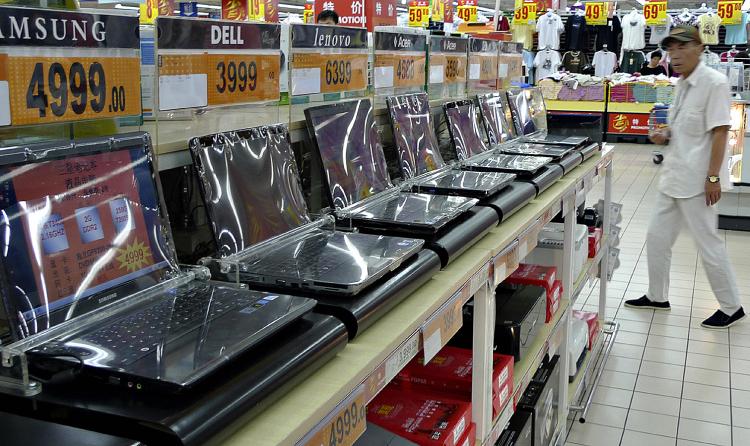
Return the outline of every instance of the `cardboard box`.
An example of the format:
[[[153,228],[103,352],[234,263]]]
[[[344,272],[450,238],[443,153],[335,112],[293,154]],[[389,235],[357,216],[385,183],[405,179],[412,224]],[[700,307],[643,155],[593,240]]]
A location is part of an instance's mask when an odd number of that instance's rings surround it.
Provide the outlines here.
[[[588,258],[595,258],[601,248],[602,232],[602,228],[589,228],[588,243]]]
[[[411,361],[397,376],[397,380],[401,382],[401,388],[407,391],[426,392],[444,395],[466,401],[471,401],[472,383],[472,365],[473,359],[472,350],[449,346],[445,346],[427,365],[423,365],[423,358],[419,356]],[[493,411],[495,416],[502,410],[513,392],[513,375],[514,357],[506,355],[493,354],[493,377],[492,381]]]
[[[598,313],[590,312],[586,312],[578,310],[573,310],[572,315],[576,318],[582,320],[587,323],[589,330],[589,343],[588,347],[591,351],[599,333],[599,322]]]
[[[547,293],[547,306],[545,323],[549,323],[553,318],[559,308],[560,303],[562,296],[563,288],[561,280],[556,280],[551,293]]]
[[[471,403],[428,393],[405,392],[397,383],[391,383],[369,404],[367,417],[368,421],[395,433],[400,436],[423,446],[462,446],[461,442],[472,421]]]
[[[473,446],[476,442],[476,424],[472,422],[470,427],[459,442],[459,446]]]
[[[542,287],[546,290],[549,295],[552,292],[556,278],[557,268],[553,266],[544,266],[532,264],[520,264],[518,268],[503,282],[516,285],[530,285]]]

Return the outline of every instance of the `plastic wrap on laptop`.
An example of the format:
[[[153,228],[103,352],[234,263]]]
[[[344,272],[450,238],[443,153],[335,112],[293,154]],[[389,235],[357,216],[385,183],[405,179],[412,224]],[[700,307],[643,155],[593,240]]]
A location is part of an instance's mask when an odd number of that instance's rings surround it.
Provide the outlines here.
[[[490,94],[478,95],[478,102],[483,121],[487,134],[490,146],[492,146],[503,143],[515,137],[516,134],[513,125],[512,117],[505,93],[488,93]]]
[[[483,139],[475,105],[470,101],[456,101],[458,102],[444,104],[444,108],[449,128],[449,132],[459,161],[462,161],[489,150]]]

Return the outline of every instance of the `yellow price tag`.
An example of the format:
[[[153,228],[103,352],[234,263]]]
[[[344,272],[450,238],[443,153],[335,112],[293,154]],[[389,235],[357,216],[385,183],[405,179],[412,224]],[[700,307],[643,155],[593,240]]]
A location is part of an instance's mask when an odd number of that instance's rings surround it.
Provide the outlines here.
[[[158,15],[158,0],[147,0],[139,5],[140,13],[139,18],[140,24],[154,24],[155,19]]]
[[[433,21],[438,22],[445,22],[445,0],[431,0],[431,17]]]
[[[337,446],[352,446],[356,441],[364,432],[366,428],[366,417],[367,413],[364,386],[360,386],[353,394],[337,406],[332,415],[326,418],[313,435],[307,436],[298,444],[306,446],[334,445]]]
[[[117,257],[118,267],[127,271],[128,272],[134,272],[140,270],[145,265],[152,264],[153,260],[151,256],[151,252],[145,243],[138,240],[136,237],[132,243],[127,245],[124,249],[120,249]]]
[[[643,12],[647,25],[665,25],[667,20],[667,1],[650,1],[644,4]]]
[[[305,4],[305,8],[303,12],[303,19],[304,23],[314,23],[314,14],[313,5],[308,3],[309,4]]]
[[[537,4],[534,2],[525,2],[515,9],[514,16],[514,21],[525,22],[531,24],[536,18]]]
[[[459,18],[466,22],[472,23],[477,21],[477,8],[476,4],[474,0],[459,0],[457,8],[457,14]]]
[[[409,21],[408,23],[409,27],[420,27],[425,28],[428,26],[430,17],[430,10],[429,1],[420,0],[410,2],[408,11],[409,15]]]
[[[425,362],[429,362],[447,343],[458,331],[461,327],[463,323],[462,308],[464,303],[460,294],[454,296],[453,301],[443,306],[443,308],[425,324],[422,329],[423,350]]]
[[[249,20],[254,21],[265,21],[265,0],[251,0],[250,5],[249,16]]]
[[[741,9],[743,1],[718,1],[717,13],[721,18],[721,25],[734,25],[742,23],[742,13]]]
[[[587,25],[607,25],[607,3],[603,2],[587,2],[585,5],[585,16]]]

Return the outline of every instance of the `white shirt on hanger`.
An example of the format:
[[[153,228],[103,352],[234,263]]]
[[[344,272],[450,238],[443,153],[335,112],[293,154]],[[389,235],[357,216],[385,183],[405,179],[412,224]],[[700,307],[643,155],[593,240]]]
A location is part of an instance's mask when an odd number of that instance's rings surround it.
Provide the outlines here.
[[[661,41],[668,36],[672,26],[673,22],[672,17],[669,15],[666,16],[667,19],[665,25],[651,26],[651,34],[649,40],[649,44],[660,45]]]
[[[595,67],[595,76],[600,77],[605,77],[612,74],[617,66],[617,58],[616,54],[610,51],[600,50],[594,54],[592,65]]]
[[[537,19],[538,43],[538,48],[542,49],[548,47],[555,50],[559,49],[560,43],[560,34],[564,31],[564,26],[560,16],[555,13],[549,11]]]
[[[643,15],[635,10],[624,16],[621,24],[623,32],[622,49],[625,50],[639,50],[645,48],[645,33],[646,21]]]
[[[534,67],[536,68],[535,75],[535,79],[538,81],[545,78],[558,71],[561,64],[561,59],[559,53],[553,50],[545,49],[537,52],[534,61]]]

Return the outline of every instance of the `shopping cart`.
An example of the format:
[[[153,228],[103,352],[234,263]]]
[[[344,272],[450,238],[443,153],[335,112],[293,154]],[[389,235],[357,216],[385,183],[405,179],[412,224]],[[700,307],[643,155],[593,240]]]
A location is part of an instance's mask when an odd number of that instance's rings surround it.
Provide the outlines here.
[[[668,126],[668,119],[669,105],[656,104],[652,109],[649,115],[649,134],[654,134],[665,130]],[[663,153],[659,150],[654,150],[652,160],[656,165],[661,164],[664,158]]]

